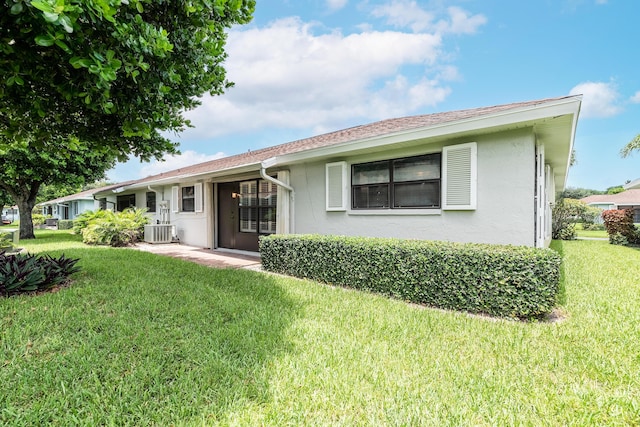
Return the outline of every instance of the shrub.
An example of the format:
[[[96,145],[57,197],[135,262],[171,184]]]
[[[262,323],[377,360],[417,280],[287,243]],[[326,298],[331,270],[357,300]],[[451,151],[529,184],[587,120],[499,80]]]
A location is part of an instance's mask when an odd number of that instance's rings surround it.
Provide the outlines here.
[[[554,206],[552,210],[552,239],[571,240],[576,238],[575,223],[585,211],[587,206],[585,203],[578,200],[570,199],[559,199]]]
[[[552,250],[498,245],[462,244],[443,242],[309,235],[272,235],[260,238],[260,252],[265,270],[347,287],[374,292],[429,306],[516,318],[536,318],[550,312],[556,304],[559,293],[560,256]]]
[[[75,264],[80,260],[76,259],[67,258],[63,255],[57,259],[47,255],[39,256],[24,254],[8,255],[0,251],[0,295],[7,296],[18,293],[44,290],[63,283],[67,280],[70,275],[79,271],[81,269]]]
[[[47,218],[45,215],[41,214],[32,214],[32,219],[34,227],[35,226],[44,224]]]
[[[7,233],[3,234],[0,234],[0,251],[12,250],[14,247],[13,238],[12,240],[11,234],[5,234]]]
[[[143,235],[144,229],[144,225],[149,222],[149,218],[145,215],[146,209],[131,208],[119,213],[106,210],[97,212],[86,221],[86,225],[81,230],[84,243],[97,245],[122,246],[130,245],[140,240]],[[85,219],[80,221],[84,223]]]
[[[633,244],[640,243],[640,235],[633,222],[633,211],[629,209],[623,210],[607,210],[601,213],[605,227],[609,236],[610,243],[614,244]],[[623,239],[621,237],[625,238],[627,242],[623,243]]]
[[[73,225],[74,221],[72,220],[59,220],[58,223],[58,230],[68,230],[73,228]]]
[[[605,230],[605,228],[604,224],[594,223],[583,223],[583,230],[592,231],[601,231]]]
[[[110,211],[104,210],[93,211],[89,210],[84,212],[79,215],[74,219],[73,228],[74,233],[81,234],[82,230],[86,228],[90,221],[99,219],[104,218],[108,215]]]

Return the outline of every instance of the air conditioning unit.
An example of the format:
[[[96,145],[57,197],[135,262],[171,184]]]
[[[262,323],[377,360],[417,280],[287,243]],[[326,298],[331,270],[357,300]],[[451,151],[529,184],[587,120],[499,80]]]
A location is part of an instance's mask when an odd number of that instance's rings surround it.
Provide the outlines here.
[[[153,224],[151,225],[145,225],[144,230],[144,241],[148,243],[172,243],[173,231],[172,233],[173,226],[169,224]]]

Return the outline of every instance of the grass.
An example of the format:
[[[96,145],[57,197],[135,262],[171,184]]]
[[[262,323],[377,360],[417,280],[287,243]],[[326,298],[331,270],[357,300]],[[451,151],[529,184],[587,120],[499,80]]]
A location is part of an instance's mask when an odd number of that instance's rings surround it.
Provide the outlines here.
[[[595,238],[597,238],[608,239],[608,235],[606,231],[607,230],[585,230],[582,228],[582,224],[578,223],[577,223],[575,227],[576,233],[578,237]]]
[[[36,241],[20,243],[31,251],[49,251],[82,258],[75,284],[56,293],[0,299],[0,424],[17,425],[433,425],[637,425],[640,421],[640,310],[640,251],[597,241],[554,242],[554,247],[565,255],[566,302],[561,308],[566,320],[554,323],[520,323],[423,308],[377,296],[295,279],[241,270],[217,270],[129,249],[87,248],[66,232],[40,231]]]

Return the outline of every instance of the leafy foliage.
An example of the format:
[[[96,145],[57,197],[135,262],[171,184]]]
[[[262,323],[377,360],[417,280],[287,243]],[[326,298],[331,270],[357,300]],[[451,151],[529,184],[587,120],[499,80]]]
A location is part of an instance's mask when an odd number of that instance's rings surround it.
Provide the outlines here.
[[[41,214],[32,214],[32,221],[33,225],[40,225],[44,224],[47,217],[45,215]]]
[[[58,230],[68,230],[73,228],[74,222],[73,220],[59,220],[58,223]]]
[[[160,131],[180,131],[190,124],[182,115],[200,103],[198,98],[205,93],[220,94],[232,84],[226,80],[224,44],[226,40],[225,30],[236,24],[250,22],[255,6],[255,0],[193,0],[189,1],[111,0],[68,0],[64,1],[42,0],[23,1],[3,0],[0,9],[0,31],[3,41],[0,46],[0,130],[20,141],[26,135],[39,148],[51,145],[57,149],[64,140],[71,144],[89,144],[89,148],[115,155],[124,160],[131,154],[146,160],[176,150],[176,146],[161,135]]]
[[[592,195],[596,195],[603,194],[603,192],[598,190],[588,189],[584,188],[568,187],[561,193],[560,198],[577,199],[581,199],[588,196]]]
[[[559,199],[554,206],[552,210],[552,238],[562,240],[572,240],[576,238],[575,223],[586,210],[587,206],[583,201],[572,199]]]
[[[620,155],[624,158],[625,158],[631,155],[634,151],[639,150],[640,150],[640,134],[638,134],[620,151]]]
[[[255,0],[192,0],[188,1],[112,0],[2,0],[0,4],[0,166],[0,188],[11,196],[20,209],[21,238],[35,238],[30,215],[41,184],[75,185],[100,179],[116,160],[126,161],[131,155],[146,160],[177,152],[177,145],[162,135],[163,131],[180,131],[191,125],[182,114],[198,105],[203,94],[219,95],[231,85],[224,70],[226,30],[233,25],[250,22],[255,5]]]
[[[84,243],[96,245],[107,245],[117,247],[130,245],[138,241],[142,238],[144,231],[144,225],[148,224],[149,219],[146,215],[146,209],[130,208],[122,212],[116,212],[105,210],[94,212],[86,212],[77,219],[73,230],[82,234]]]
[[[266,270],[352,288],[384,294],[404,300],[441,308],[518,318],[536,318],[550,312],[558,301],[561,257],[552,250],[497,245],[461,244],[443,242],[309,235],[272,235],[260,238],[260,249],[263,266]]]
[[[13,249],[14,245],[13,240],[10,234],[4,233],[5,234],[0,234],[0,251],[4,251]]]
[[[633,210],[629,209],[625,209],[623,210],[607,210],[602,213],[605,227],[609,236],[609,243],[623,245],[640,243],[640,234],[633,222]]]
[[[0,295],[7,296],[18,293],[38,291],[48,289],[54,286],[61,284],[67,280],[70,275],[81,270],[76,264],[80,259],[67,258],[63,255],[58,258],[54,258],[48,255],[40,256],[29,254],[24,254],[8,255],[4,252],[0,252]]]
[[[111,167],[114,163],[114,157],[99,150],[95,151],[85,146],[79,146],[74,148],[70,146],[64,149],[38,150],[28,144],[16,144],[6,146],[0,152],[0,188],[11,196],[19,208],[20,218],[20,237],[24,239],[34,238],[32,212],[37,200],[38,194],[42,185],[56,183],[60,185],[81,185],[85,180],[93,181],[102,177],[105,170]],[[7,140],[0,137],[0,143]]]

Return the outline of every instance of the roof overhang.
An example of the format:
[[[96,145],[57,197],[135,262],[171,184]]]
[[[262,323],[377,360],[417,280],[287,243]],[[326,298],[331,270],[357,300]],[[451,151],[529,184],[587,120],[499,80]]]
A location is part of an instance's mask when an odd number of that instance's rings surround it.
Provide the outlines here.
[[[634,189],[640,189],[640,178],[639,178],[624,185],[623,187],[625,190]]]
[[[317,159],[335,157],[339,155],[349,155],[385,149],[395,145],[422,144],[450,139],[529,127],[533,128],[539,143],[545,144],[545,161],[553,167],[557,192],[564,189],[568,173],[582,97],[578,96],[549,101],[541,104],[503,111],[497,113],[459,120],[421,128],[329,146],[278,156],[274,164],[292,164]]]
[[[538,104],[520,107],[483,115],[371,137],[315,148],[268,158],[265,165],[269,167],[275,167],[341,156],[385,150],[398,146],[407,146],[433,143],[445,140],[509,130],[525,128],[533,128],[539,143],[545,144],[545,161],[553,167],[555,175],[556,191],[564,189],[568,173],[582,97],[580,95],[545,101]],[[120,187],[123,191],[184,182],[215,179],[220,177],[258,171],[263,166],[262,161],[254,161],[249,163],[236,165],[226,168],[195,173],[178,174],[150,179],[144,179]],[[95,196],[113,194],[109,191],[96,192]]]

